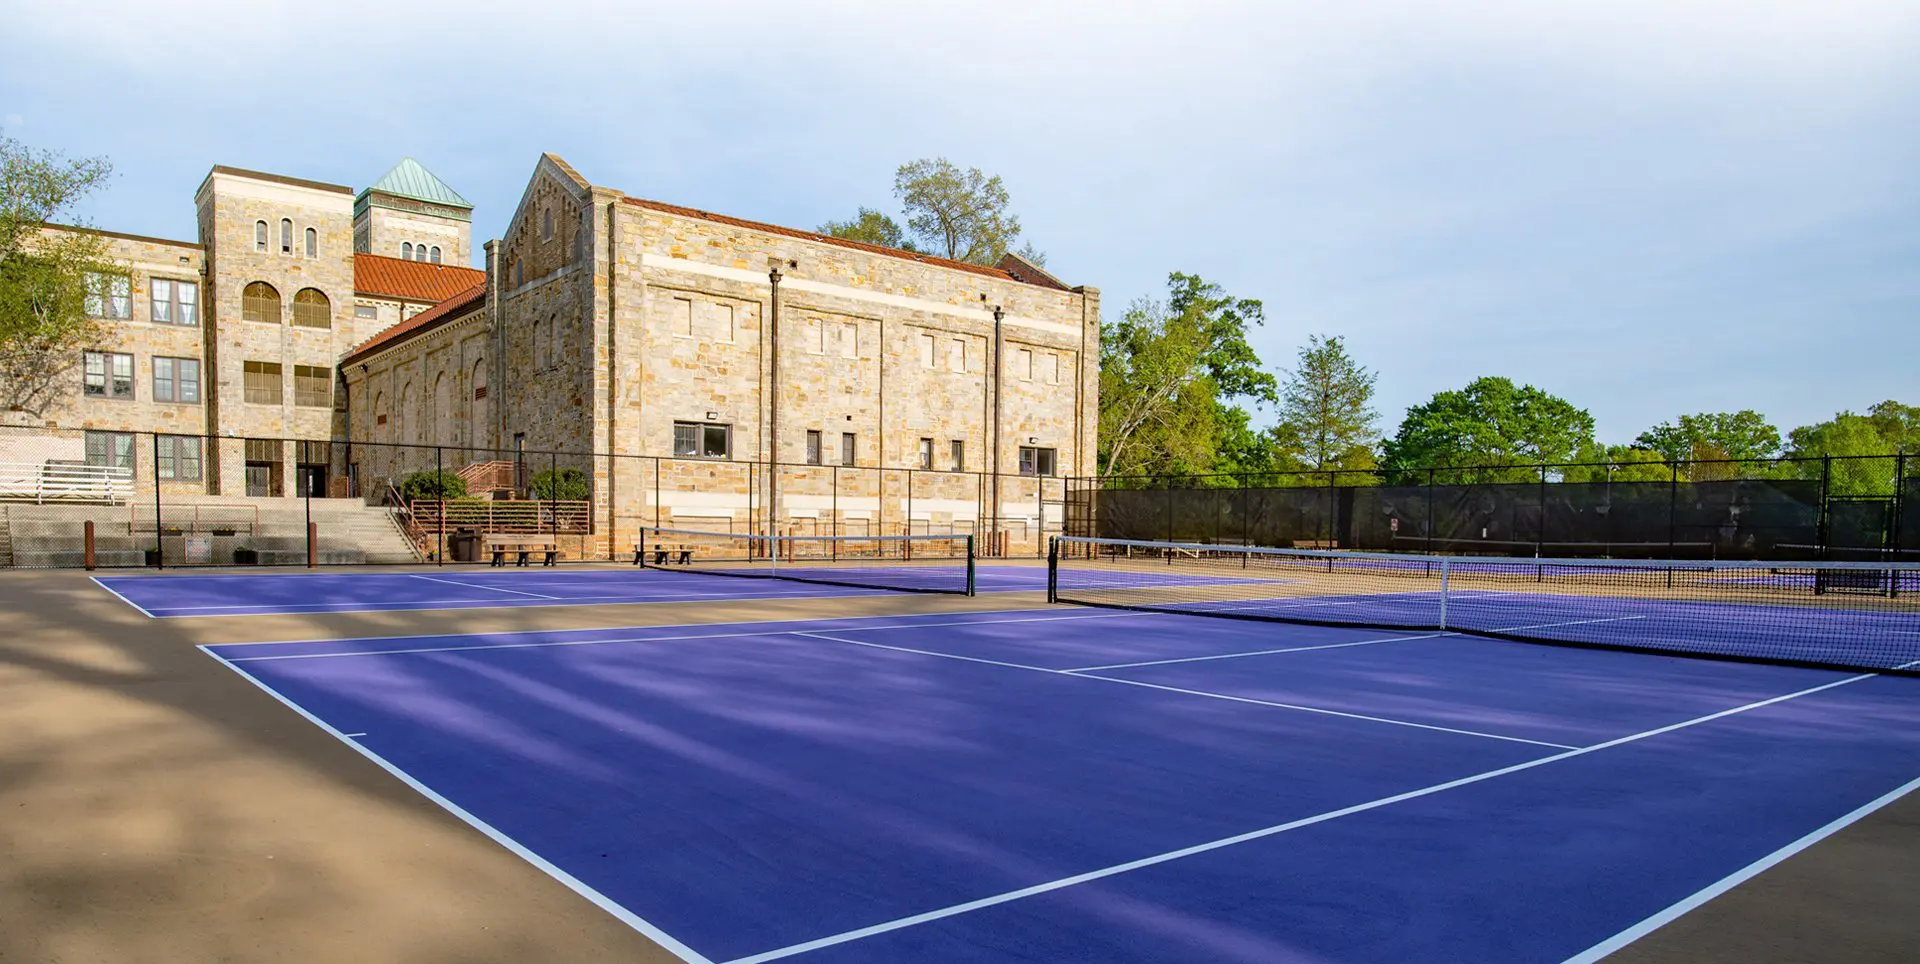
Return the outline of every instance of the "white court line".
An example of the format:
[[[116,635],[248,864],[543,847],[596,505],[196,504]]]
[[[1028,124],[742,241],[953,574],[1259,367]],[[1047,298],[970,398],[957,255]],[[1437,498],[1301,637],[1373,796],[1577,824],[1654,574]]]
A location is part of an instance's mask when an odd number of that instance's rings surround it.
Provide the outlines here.
[[[1593,964],[1614,953],[1776,865],[1920,788],[1920,779],[1915,779],[1862,806],[1649,917],[1581,953],[1567,959],[1563,964]]]
[[[1279,834],[1508,775],[1631,743],[1878,676],[1863,674],[1585,747],[1362,803],[1281,824],[1146,857],[1023,888],[731,960],[725,964],[759,964],[955,916]]]
[[[767,628],[739,632],[620,637],[482,645],[451,646],[317,653],[231,657],[234,662],[335,658],[436,653],[571,647],[590,645],[700,639],[722,639],[796,634],[793,630]],[[1140,614],[1117,613],[1113,614],[994,620],[969,620],[889,626],[834,628],[836,632],[865,631],[986,624],[1122,617]],[[770,621],[763,623],[722,623],[715,626],[787,626],[841,621],[837,619]],[[216,645],[284,645],[290,643],[351,642],[347,640],[303,640],[269,643]],[[438,637],[397,637],[402,638],[438,638],[511,634],[443,634]],[[844,617],[848,619],[901,618],[896,615],[866,617]]]
[[[1356,647],[1390,642],[1436,638],[1454,635],[1454,633],[1437,632],[1421,635],[1404,635],[1337,643],[1201,656],[1072,668],[1061,672],[1078,673],[1194,662],[1234,659],[1256,656]]]
[[[713,964],[712,959],[700,954],[494,827],[435,791],[400,768],[351,738],[232,662],[201,645],[199,649],[301,716],[353,749],[414,790],[529,863],[689,964]]]
[[[356,733],[346,733],[341,735],[348,738],[355,738],[364,737],[368,735],[366,732],[360,732]]]
[[[1511,627],[1505,627],[1488,630],[1485,632],[1514,632],[1526,630],[1610,622],[1635,620],[1649,618],[1645,615],[1633,615],[1631,616],[1584,619],[1559,622]],[[1463,630],[1459,632],[1473,632],[1470,630]]]
[[[499,587],[473,584],[429,576],[412,574],[405,574],[411,578],[448,585],[492,591],[509,593],[543,599],[556,600],[562,598],[553,596]]]
[[[555,601],[512,605],[509,600],[490,601],[484,598],[449,600],[413,600],[373,605],[377,608],[348,609],[332,608],[331,604],[244,604],[162,607],[163,614],[154,618],[221,618],[272,615],[316,615],[432,611],[437,607],[452,609],[541,608],[576,605],[585,602],[615,601],[636,604],[668,604],[689,601],[696,597],[720,597],[731,600],[746,600],[770,598],[844,598],[882,595],[883,590],[852,590],[828,594],[798,590],[781,592],[725,593],[673,592],[650,597],[629,594],[562,597],[544,597]],[[246,612],[203,612],[214,609],[252,611]]]
[[[985,664],[1043,673],[1070,678],[1107,682],[1140,687],[1187,695],[1399,726],[1562,749],[1574,749],[1568,745],[1503,735],[1441,726],[1302,705],[1276,702],[1161,685],[962,655],[839,638],[818,633],[793,631],[791,635],[864,647]]]
[[[125,596],[104,583],[96,576],[88,577],[101,588],[118,598],[124,603],[138,611],[148,618],[158,618],[153,613],[133,602]]]

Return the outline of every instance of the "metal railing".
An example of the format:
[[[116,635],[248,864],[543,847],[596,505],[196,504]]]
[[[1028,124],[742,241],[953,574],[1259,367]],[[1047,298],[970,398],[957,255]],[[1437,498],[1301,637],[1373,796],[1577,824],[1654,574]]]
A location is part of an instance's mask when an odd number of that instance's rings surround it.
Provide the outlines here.
[[[37,504],[55,501],[105,502],[112,505],[128,500],[135,490],[133,470],[121,467],[50,462],[44,463],[0,463],[0,499],[32,500]]]

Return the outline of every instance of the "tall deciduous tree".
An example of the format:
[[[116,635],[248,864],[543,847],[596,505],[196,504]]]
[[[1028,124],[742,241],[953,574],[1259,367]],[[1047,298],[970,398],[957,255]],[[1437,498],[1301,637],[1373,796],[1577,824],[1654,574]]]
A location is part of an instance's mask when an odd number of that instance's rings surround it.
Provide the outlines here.
[[[1681,416],[1675,421],[1661,423],[1640,434],[1636,440],[1637,447],[1659,452],[1671,463],[1716,459],[1763,460],[1776,457],[1781,445],[1780,431],[1758,412],[1751,409],[1728,413],[1701,413]]]
[[[1312,335],[1299,352],[1296,366],[1288,371],[1279,391],[1279,420],[1286,437],[1297,440],[1299,460],[1312,470],[1359,468],[1371,465],[1377,415],[1371,404],[1377,376],[1350,356],[1340,337]]]
[[[1831,494],[1862,496],[1892,496],[1895,485],[1894,475],[1902,445],[1914,442],[1908,435],[1920,412],[1894,401],[1885,401],[1873,407],[1866,416],[1843,410],[1830,420],[1794,429],[1789,435],[1789,458],[1811,460],[1791,463],[1793,473],[1812,479],[1826,473]]]
[[[1186,471],[1212,464],[1216,389],[1205,367],[1206,339],[1192,315],[1172,313],[1162,303],[1145,300],[1135,302],[1117,324],[1103,337],[1101,347],[1099,450],[1102,477]]]
[[[819,227],[820,233],[835,237],[909,251],[918,251],[912,240],[906,238],[900,226],[894,219],[883,212],[862,206],[854,219],[842,222],[829,221]]]
[[[105,334],[86,308],[91,279],[120,270],[107,256],[105,242],[95,234],[49,228],[110,177],[111,165],[103,158],[70,159],[51,151],[32,149],[11,138],[0,136],[0,408],[38,415],[69,380],[82,351],[99,343]]]
[[[1604,445],[1593,443],[1583,448],[1575,457],[1576,465],[1570,466],[1563,472],[1563,481],[1570,482],[1665,482],[1673,480],[1674,469],[1662,453],[1651,449],[1622,445]]]
[[[907,227],[928,251],[953,259],[986,265],[995,264],[1011,247],[1021,233],[1020,220],[1009,211],[1010,196],[999,175],[988,176],[977,168],[963,170],[944,158],[921,159],[903,165],[896,171],[895,192],[904,209]]]
[[[1594,421],[1588,412],[1531,385],[1517,386],[1507,378],[1482,377],[1460,390],[1439,392],[1429,402],[1410,408],[1396,435],[1385,443],[1383,462],[1388,469],[1401,472],[1430,467],[1450,469],[1439,481],[1527,481],[1538,477],[1536,470],[1524,466],[1568,461],[1593,441]]]

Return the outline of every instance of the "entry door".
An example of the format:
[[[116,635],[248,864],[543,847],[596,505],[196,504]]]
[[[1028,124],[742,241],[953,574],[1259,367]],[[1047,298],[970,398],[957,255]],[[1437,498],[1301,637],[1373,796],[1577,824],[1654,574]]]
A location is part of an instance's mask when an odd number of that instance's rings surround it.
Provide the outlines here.
[[[265,497],[271,495],[271,465],[267,463],[248,463],[245,468],[246,494],[252,497]]]
[[[296,495],[300,497],[312,497],[321,498],[327,496],[328,468],[323,465],[302,465],[297,468],[296,483]]]

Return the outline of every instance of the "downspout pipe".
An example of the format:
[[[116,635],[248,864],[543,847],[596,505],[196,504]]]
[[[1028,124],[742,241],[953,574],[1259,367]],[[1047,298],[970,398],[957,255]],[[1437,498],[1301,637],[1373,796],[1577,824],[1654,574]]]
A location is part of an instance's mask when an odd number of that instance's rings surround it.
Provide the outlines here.
[[[767,533],[769,537],[777,537],[777,481],[779,473],[778,456],[779,339],[780,293],[782,274],[779,264],[775,263],[769,270],[770,294],[769,302],[767,451],[768,469],[767,496]],[[777,542],[769,542],[769,551],[778,554]]]
[[[990,533],[994,543],[993,551],[997,554],[1000,528],[999,514],[1001,507],[1001,436],[1003,360],[1003,321],[1005,314],[1002,306],[996,305],[993,310],[994,326],[994,370],[992,388],[991,444],[992,502],[990,513]]]

